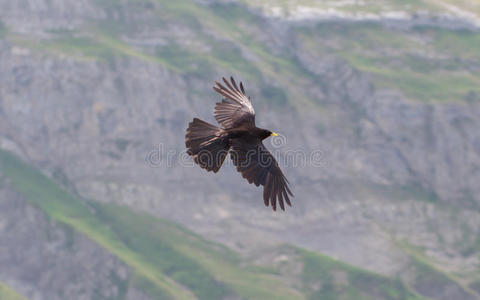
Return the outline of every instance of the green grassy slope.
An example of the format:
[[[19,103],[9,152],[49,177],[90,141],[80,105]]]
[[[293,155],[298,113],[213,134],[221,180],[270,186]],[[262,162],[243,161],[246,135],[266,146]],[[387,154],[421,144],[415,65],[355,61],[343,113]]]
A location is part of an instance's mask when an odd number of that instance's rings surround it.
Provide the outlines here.
[[[0,282],[0,299],[3,300],[27,300],[24,297],[16,293],[16,292],[6,285],[4,283]]]
[[[380,25],[368,24],[357,24],[353,26],[345,24],[320,24],[313,28],[307,27],[297,29],[300,38],[307,49],[314,54],[320,51],[321,55],[338,55],[357,69],[369,74],[377,87],[382,87],[399,90],[412,100],[437,101],[456,101],[464,99],[470,94],[480,94],[480,73],[471,67],[480,57],[480,34],[467,31],[451,31],[442,29],[424,28],[415,28],[410,31],[399,31],[386,28]],[[323,46],[319,46],[321,41],[329,41]]]
[[[7,29],[2,21],[0,19],[0,38],[1,38],[5,37],[7,33]]]
[[[319,254],[307,251],[302,251],[302,258],[304,265],[304,269],[302,279],[308,289],[307,292],[309,299],[323,299],[327,300],[342,299],[402,299],[406,300],[423,299],[423,298],[411,292],[401,281],[379,276],[373,273],[361,270]]]
[[[208,241],[189,231],[175,224],[146,215],[132,212],[124,207],[87,201],[69,193],[36,170],[22,162],[10,153],[0,150],[0,171],[9,178],[15,190],[22,194],[33,204],[41,209],[49,218],[85,235],[123,261],[136,272],[128,286],[120,289],[124,291],[130,286],[135,286],[147,292],[155,299],[222,299],[228,296],[238,295],[247,299],[332,299],[370,299],[374,297],[380,299],[420,299],[399,281],[380,276],[345,264],[322,255],[295,248],[295,260],[303,264],[302,272],[298,276],[303,284],[294,287],[287,282],[276,266],[254,266],[234,252],[216,243]]]

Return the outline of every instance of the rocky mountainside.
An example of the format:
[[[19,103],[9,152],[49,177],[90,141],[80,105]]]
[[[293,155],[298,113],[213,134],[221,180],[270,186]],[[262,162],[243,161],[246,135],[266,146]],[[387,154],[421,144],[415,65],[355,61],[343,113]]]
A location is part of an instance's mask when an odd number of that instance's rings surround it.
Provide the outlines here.
[[[422,299],[405,283],[356,268],[325,256],[288,245],[279,245],[262,249],[263,255],[242,256],[217,243],[211,242],[175,224],[144,214],[138,214],[117,205],[96,203],[71,194],[41,173],[30,167],[8,152],[0,151],[0,166],[2,170],[2,189],[5,193],[2,235],[6,237],[1,258],[3,269],[1,280],[29,299],[296,299],[334,297],[345,298]],[[436,283],[440,278],[453,295],[462,294],[462,289],[454,282],[437,273]],[[0,296],[10,299],[14,299],[10,290],[0,290]]]
[[[96,295],[102,299],[119,299],[122,292],[121,284],[128,282],[132,276],[131,271],[118,259],[83,235],[60,223],[52,222],[40,211],[27,202],[22,196],[12,188],[6,178],[2,175],[1,206],[1,243],[0,262],[2,269],[0,280],[29,299],[92,299],[86,296]],[[132,288],[124,295],[126,299],[148,299],[139,291]]]
[[[204,237],[226,245],[249,260],[269,261],[268,250],[284,243],[326,254],[356,267],[401,280],[413,295],[439,299],[475,299],[480,297],[480,185],[480,34],[474,18],[452,13],[452,1],[443,1],[448,11],[439,6],[395,7],[409,17],[392,19],[390,13],[366,19],[341,14],[333,18],[323,18],[314,12],[309,18],[293,18],[283,14],[271,15],[255,1],[134,1],[94,0],[72,1],[0,1],[0,147],[36,167],[69,192],[99,205],[115,204],[181,224]],[[276,155],[295,191],[294,206],[285,213],[274,213],[263,207],[260,189],[245,184],[230,162],[216,176],[197,169],[184,153],[184,135],[187,124],[194,116],[213,122],[213,104],[220,100],[211,89],[214,80],[232,74],[243,80],[257,112],[259,126],[273,129],[283,135],[265,143]],[[90,276],[92,270],[80,263],[77,255],[93,256],[103,263],[95,273],[102,285],[85,285],[85,292],[100,288],[106,297],[115,297],[114,279],[103,274],[117,274],[126,281],[134,264],[90,237],[63,218],[50,225],[36,206],[30,207],[9,183],[1,187],[1,205],[6,207],[5,215],[33,215],[7,230],[0,229],[2,240],[49,249],[69,243],[61,226],[74,227],[77,241],[60,270],[73,269],[71,276]],[[31,299],[51,299],[45,290],[56,294],[78,292],[78,286],[59,288],[22,279],[24,273],[49,267],[41,264],[22,267],[15,273],[0,270],[0,281]],[[1,270],[7,270],[13,258],[0,253]],[[188,296],[208,297],[187,285]],[[226,292],[218,297],[249,297],[244,294]],[[51,240],[38,237],[41,232],[56,232]],[[326,291],[320,278],[314,291]],[[22,234],[32,225],[36,231],[28,230],[34,239]],[[138,285],[132,288],[132,293],[145,293]],[[377,294],[378,299],[404,299]],[[103,251],[111,253],[108,259],[101,259]],[[306,295],[315,298],[315,293],[302,290]],[[295,4],[305,11],[307,4]]]

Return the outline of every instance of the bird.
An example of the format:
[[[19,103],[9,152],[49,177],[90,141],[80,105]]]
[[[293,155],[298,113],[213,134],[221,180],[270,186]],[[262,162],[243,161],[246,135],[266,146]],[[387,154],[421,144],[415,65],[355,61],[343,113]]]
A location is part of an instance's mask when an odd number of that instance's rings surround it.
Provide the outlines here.
[[[224,98],[216,104],[214,110],[214,117],[221,127],[215,126],[196,117],[190,122],[186,131],[185,140],[188,155],[202,168],[208,171],[218,172],[229,153],[235,167],[248,182],[257,186],[263,186],[263,198],[265,206],[271,205],[274,212],[277,207],[277,202],[282,210],[285,211],[285,203],[291,207],[290,196],[294,197],[289,187],[289,183],[274,157],[263,144],[263,140],[271,136],[278,136],[278,134],[269,130],[256,127],[255,122],[255,112],[250,97],[246,96],[244,87],[241,81],[238,86],[233,77],[230,77],[230,82],[223,76],[223,84],[216,81],[213,89]]]

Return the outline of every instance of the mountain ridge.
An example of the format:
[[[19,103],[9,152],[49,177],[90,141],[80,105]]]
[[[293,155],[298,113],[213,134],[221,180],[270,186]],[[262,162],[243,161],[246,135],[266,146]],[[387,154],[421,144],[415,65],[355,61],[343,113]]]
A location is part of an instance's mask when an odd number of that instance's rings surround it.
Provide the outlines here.
[[[353,265],[392,277],[406,273],[405,283],[416,276],[408,271],[416,262],[399,242],[405,240],[425,262],[452,277],[471,294],[478,280],[479,188],[479,92],[480,80],[478,59],[480,35],[475,31],[411,25],[394,27],[366,22],[291,23],[267,18],[240,3],[181,1],[86,1],[27,1],[21,6],[10,1],[0,1],[0,65],[0,148],[9,150],[83,198],[125,206],[176,222],[248,256],[266,247],[287,243],[326,254]],[[286,137],[279,146],[269,141],[265,145],[284,159],[289,153],[301,153],[308,159],[314,153],[320,154],[316,163],[303,159],[297,166],[287,160],[284,169],[295,190],[294,206],[285,214],[274,215],[263,207],[260,190],[246,184],[230,165],[226,165],[219,175],[210,177],[182,157],[184,129],[194,115],[213,122],[211,111],[217,99],[210,87],[214,79],[231,74],[244,82],[263,127],[270,128]]]

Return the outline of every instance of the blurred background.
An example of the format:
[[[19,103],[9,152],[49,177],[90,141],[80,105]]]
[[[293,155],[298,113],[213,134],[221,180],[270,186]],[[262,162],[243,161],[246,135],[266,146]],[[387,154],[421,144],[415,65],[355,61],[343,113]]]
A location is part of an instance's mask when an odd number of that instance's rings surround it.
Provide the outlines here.
[[[480,1],[449,0],[369,1],[257,0],[220,1],[210,0],[0,0],[0,299],[141,299],[480,299]],[[194,116],[213,123],[213,106],[221,99],[212,89],[213,81],[231,75],[243,82],[257,112],[257,125],[281,133],[281,140],[266,140],[266,146],[275,153],[296,195],[285,213],[264,207],[261,189],[247,183],[229,162],[215,175],[195,167],[184,151],[185,128]]]

